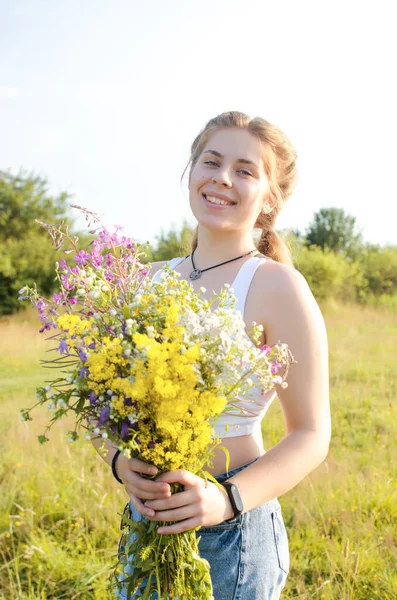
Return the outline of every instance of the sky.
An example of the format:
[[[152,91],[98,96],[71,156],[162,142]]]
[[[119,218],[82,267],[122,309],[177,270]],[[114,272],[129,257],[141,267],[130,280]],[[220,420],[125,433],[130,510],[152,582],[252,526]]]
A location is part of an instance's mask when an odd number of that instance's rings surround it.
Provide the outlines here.
[[[119,224],[138,241],[154,241],[161,232],[181,227],[183,221],[195,222],[190,210],[186,181],[180,182],[193,139],[209,119],[226,110],[237,110],[267,119],[284,130],[294,145],[299,157],[299,184],[278,218],[277,229],[306,229],[316,211],[323,207],[339,207],[355,217],[366,242],[397,244],[396,221],[396,189],[392,178],[397,160],[397,95],[394,83],[397,46],[394,22],[394,1],[319,0],[149,0],[145,2],[134,0],[0,0],[0,170],[30,170],[48,179],[50,193],[70,192],[72,201],[100,214],[107,225]]]

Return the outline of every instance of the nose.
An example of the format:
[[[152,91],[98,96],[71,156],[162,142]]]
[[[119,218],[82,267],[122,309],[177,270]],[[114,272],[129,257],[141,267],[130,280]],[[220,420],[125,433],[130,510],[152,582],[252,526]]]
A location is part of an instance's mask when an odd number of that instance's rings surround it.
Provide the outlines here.
[[[213,175],[212,177],[212,181],[217,184],[223,185],[223,186],[228,188],[232,187],[232,182],[229,173],[228,169],[224,167],[224,168],[220,167]]]

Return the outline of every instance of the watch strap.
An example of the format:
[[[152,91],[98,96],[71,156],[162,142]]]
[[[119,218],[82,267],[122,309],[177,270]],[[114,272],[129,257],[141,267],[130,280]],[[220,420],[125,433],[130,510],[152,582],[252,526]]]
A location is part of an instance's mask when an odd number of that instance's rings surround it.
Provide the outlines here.
[[[225,521],[227,522],[232,521],[242,514],[244,509],[242,499],[238,487],[234,483],[226,481],[221,485],[225,488],[232,506],[234,513],[233,517]]]

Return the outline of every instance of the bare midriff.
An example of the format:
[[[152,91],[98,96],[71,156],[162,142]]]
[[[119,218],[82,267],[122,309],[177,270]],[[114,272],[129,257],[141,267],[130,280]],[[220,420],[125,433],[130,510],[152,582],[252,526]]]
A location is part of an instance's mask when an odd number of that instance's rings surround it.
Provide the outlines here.
[[[249,462],[266,453],[263,444],[261,432],[258,434],[251,434],[242,436],[226,438],[222,440],[221,445],[227,449],[230,455],[229,471]],[[213,475],[217,475],[226,471],[226,456],[223,450],[216,448],[212,467],[206,469]]]

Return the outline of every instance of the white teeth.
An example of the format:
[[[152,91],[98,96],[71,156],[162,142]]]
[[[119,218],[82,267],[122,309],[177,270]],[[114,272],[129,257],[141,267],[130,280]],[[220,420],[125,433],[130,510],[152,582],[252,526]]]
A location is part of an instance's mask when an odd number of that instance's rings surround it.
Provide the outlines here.
[[[214,204],[223,205],[231,205],[234,203],[228,202],[227,202],[218,198],[207,195],[206,198],[208,201]]]

